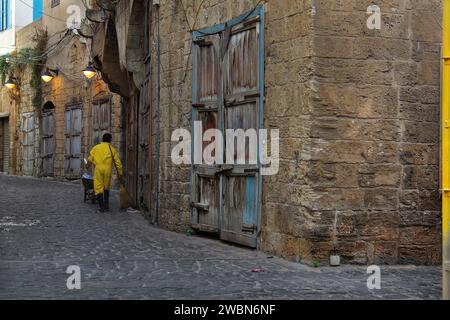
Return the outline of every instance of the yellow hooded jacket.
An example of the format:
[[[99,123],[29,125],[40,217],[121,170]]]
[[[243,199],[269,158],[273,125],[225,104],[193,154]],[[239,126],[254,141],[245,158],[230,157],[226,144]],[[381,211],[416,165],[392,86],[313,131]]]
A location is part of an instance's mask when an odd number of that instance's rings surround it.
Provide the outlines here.
[[[102,194],[105,190],[109,190],[111,185],[112,163],[112,153],[114,156],[115,164],[117,168],[119,175],[123,176],[123,167],[118,154],[116,150],[112,147],[110,143],[103,142],[97,145],[91,150],[90,155],[88,159],[89,163],[95,164],[94,175],[94,190],[96,195]]]

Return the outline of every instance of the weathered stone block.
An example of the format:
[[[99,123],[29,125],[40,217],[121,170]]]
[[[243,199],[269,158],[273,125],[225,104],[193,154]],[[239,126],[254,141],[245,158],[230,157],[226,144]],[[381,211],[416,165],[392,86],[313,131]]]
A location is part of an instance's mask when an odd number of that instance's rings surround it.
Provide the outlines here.
[[[369,209],[386,210],[396,210],[398,207],[398,193],[397,189],[374,188],[376,189],[368,189],[365,193],[364,198],[364,202],[365,208]]]
[[[318,195],[318,199],[312,205],[312,209],[317,210],[358,210],[364,208],[364,199],[365,195],[363,191],[356,189],[327,189],[326,191],[316,190],[316,194]]]
[[[410,58],[412,47],[412,43],[408,40],[384,38],[380,37],[358,37],[353,40],[353,54],[352,58],[355,59],[390,60],[396,61],[401,60],[407,60]]]
[[[433,145],[419,144],[400,144],[400,153],[399,153],[401,164],[428,165],[433,165],[437,164],[438,155],[438,151],[437,146]]]
[[[433,244],[435,245],[411,245],[405,246],[401,245],[398,250],[399,258],[399,262],[403,264],[412,264],[431,265],[435,265],[441,262],[441,250],[439,245]]]
[[[315,65],[315,75],[320,78],[322,83],[353,83],[375,85],[391,85],[393,77],[393,63],[387,61],[357,60],[321,58],[315,58],[313,61]]]
[[[404,190],[406,191],[401,191],[399,195],[400,208],[403,209],[414,210],[418,209],[419,201],[419,191],[415,190]],[[408,215],[404,216],[401,217],[405,217],[407,222],[410,217],[412,221],[414,220],[414,216],[409,217]]]
[[[423,122],[403,121],[402,124],[403,129],[402,132],[402,141],[406,142],[415,143],[433,143],[438,140],[439,133],[440,127],[439,129],[439,124],[432,122]]]
[[[357,84],[344,84],[340,85],[330,84],[324,84],[320,83],[318,93],[321,97],[315,100],[313,112],[315,115],[326,116],[334,115],[343,117],[346,116],[362,118],[394,118],[398,113],[398,107],[397,92],[394,88],[386,86],[366,86],[362,87]]]
[[[359,175],[358,174],[359,187],[399,187],[401,179],[401,166],[397,165],[364,165],[359,167],[358,171]]]
[[[439,105],[402,102],[400,104],[400,113],[399,115],[400,119],[410,120],[412,121],[419,122],[423,121],[432,122],[435,126],[437,122],[438,124],[440,111],[439,109]]]

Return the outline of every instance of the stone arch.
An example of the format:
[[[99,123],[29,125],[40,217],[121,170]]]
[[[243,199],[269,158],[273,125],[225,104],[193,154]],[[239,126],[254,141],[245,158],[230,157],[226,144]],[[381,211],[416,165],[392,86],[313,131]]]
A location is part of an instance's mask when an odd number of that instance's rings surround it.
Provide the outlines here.
[[[47,110],[51,110],[55,109],[55,106],[53,102],[52,101],[49,101],[45,102],[42,108],[45,112]]]
[[[140,70],[144,56],[144,49],[143,47],[145,32],[144,28],[145,24],[145,7],[144,0],[136,0],[132,2],[131,14],[130,15],[127,35],[126,44],[126,62],[128,71],[132,72],[136,72]]]
[[[94,57],[94,63],[97,69],[101,70],[102,74],[102,78],[108,85],[110,91],[118,94],[124,97],[130,97],[130,86],[128,81],[129,77],[128,72],[122,68],[121,68],[119,56],[119,44],[116,30],[113,19],[109,19],[104,28],[104,32],[105,36],[102,47],[100,50],[101,54]]]
[[[145,21],[146,15],[144,14],[146,9],[144,0],[133,0],[129,22],[126,43],[126,67],[128,71],[133,73],[133,79],[137,88],[139,88],[143,80],[143,71],[142,66],[144,58],[145,52],[144,46],[145,30],[146,25]]]

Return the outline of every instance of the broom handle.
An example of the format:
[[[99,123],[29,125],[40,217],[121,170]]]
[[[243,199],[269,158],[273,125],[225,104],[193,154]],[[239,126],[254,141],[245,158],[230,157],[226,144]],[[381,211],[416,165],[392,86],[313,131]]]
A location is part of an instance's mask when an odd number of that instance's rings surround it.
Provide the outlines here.
[[[109,145],[110,152],[112,157],[112,160],[114,164],[117,174],[120,175],[120,173],[119,172],[116,164],[114,155],[112,151],[111,145]],[[121,181],[120,184],[121,186],[125,186],[124,185]]]

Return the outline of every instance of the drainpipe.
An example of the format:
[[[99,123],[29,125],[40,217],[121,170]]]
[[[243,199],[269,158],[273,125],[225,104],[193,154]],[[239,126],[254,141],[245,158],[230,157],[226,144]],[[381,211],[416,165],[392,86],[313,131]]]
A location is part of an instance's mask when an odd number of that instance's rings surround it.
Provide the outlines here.
[[[442,83],[442,113],[441,117],[442,125],[442,189],[443,193],[442,198],[442,245],[443,267],[443,300],[450,300],[450,248],[449,241],[450,205],[450,0],[444,0],[443,25],[443,43],[442,56],[443,60]]]
[[[155,181],[153,190],[154,210],[153,224],[158,224],[159,212],[159,183],[160,149],[160,132],[161,108],[160,104],[161,100],[160,96],[161,86],[161,57],[160,46],[161,42],[160,35],[160,20],[159,1],[154,1],[153,4],[156,9],[157,13],[157,41],[156,45],[157,55],[157,105],[156,116],[157,120],[156,137],[156,146],[155,163],[153,177],[155,177]]]

